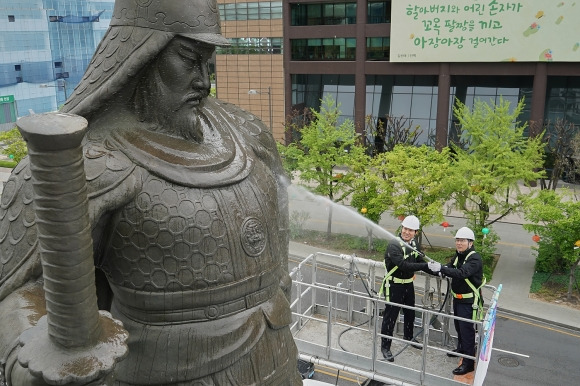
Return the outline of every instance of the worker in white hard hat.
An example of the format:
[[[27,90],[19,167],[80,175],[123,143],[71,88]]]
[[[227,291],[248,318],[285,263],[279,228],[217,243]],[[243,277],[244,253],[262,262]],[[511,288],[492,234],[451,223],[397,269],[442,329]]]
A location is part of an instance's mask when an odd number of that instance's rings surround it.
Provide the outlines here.
[[[453,305],[454,315],[462,318],[475,320],[481,317],[483,306],[483,301],[480,289],[486,283],[483,274],[483,266],[481,256],[474,249],[473,245],[475,238],[474,232],[469,227],[461,227],[455,235],[456,254],[448,264],[442,265],[436,262],[428,262],[429,269],[434,272],[440,272],[446,276],[451,277],[451,293],[453,297]],[[451,357],[456,357],[455,352],[475,357],[475,327],[474,323],[456,320],[454,322],[458,338],[457,348],[446,354]],[[474,371],[474,360],[469,358],[462,358],[461,364],[453,370],[453,374],[462,375]]]
[[[386,301],[415,307],[415,294],[413,282],[415,271],[422,270],[427,272],[428,267],[418,246],[414,240],[420,228],[420,221],[416,216],[411,215],[404,218],[401,224],[401,231],[399,237],[388,245],[385,255],[385,276],[378,296],[384,296]],[[381,334],[391,336],[401,308],[393,304],[387,304],[384,311]],[[414,338],[413,333],[415,313],[412,309],[403,308],[404,322],[404,339],[412,342],[413,347],[420,349],[422,348]],[[381,353],[387,361],[394,362],[394,357],[391,351],[391,338],[381,337]]]

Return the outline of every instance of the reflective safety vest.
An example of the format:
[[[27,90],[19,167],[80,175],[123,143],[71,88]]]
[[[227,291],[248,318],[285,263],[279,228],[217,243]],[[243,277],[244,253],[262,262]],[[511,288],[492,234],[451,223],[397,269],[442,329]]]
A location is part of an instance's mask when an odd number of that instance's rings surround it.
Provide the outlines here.
[[[387,272],[386,261],[384,263],[386,273],[384,277],[378,294],[380,298],[384,298],[386,301],[390,301],[389,281],[400,284],[412,283],[415,278],[415,275],[411,278],[405,279],[394,277],[391,275],[398,269],[397,265]],[[403,260],[407,259],[408,255],[405,247],[405,243],[399,238],[397,238],[401,247],[403,251]],[[410,252],[413,253],[417,256],[419,255],[417,251]],[[411,242],[414,243],[414,241]]]
[[[481,289],[486,283],[486,279],[484,275],[482,282],[480,286],[476,288],[474,284],[467,278],[463,279],[473,291],[465,294],[457,294],[451,289],[450,291],[453,297],[459,299],[465,299],[474,298],[472,320],[483,320],[484,316],[483,307],[484,303],[482,294],[481,293]],[[464,265],[467,260],[475,251],[471,251],[466,257],[464,261]],[[458,258],[457,256],[453,263],[453,267],[457,268]]]

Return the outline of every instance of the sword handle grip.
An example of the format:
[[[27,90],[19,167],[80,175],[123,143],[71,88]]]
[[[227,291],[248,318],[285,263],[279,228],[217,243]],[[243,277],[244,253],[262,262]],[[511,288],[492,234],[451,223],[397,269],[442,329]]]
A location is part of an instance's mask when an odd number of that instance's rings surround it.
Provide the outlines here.
[[[102,332],[97,304],[95,285],[92,236],[88,212],[88,200],[82,148],[81,144],[88,125],[84,118],[73,114],[55,113],[47,113],[28,116],[18,120],[17,126],[27,143],[34,196],[34,203],[43,274],[47,313],[48,333],[52,341],[64,348],[86,347],[96,343]]]

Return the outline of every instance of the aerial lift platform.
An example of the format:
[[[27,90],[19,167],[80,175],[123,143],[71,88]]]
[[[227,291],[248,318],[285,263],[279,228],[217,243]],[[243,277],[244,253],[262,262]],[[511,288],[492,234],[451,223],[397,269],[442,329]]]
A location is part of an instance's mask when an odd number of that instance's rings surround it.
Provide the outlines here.
[[[466,385],[482,386],[489,362],[495,324],[495,317],[501,285],[497,288],[487,285],[482,289],[485,302],[485,318],[476,322],[478,344],[475,357],[468,357],[476,361],[476,371],[462,376],[454,376],[451,371],[460,364],[461,357],[449,358],[446,354],[456,348],[456,335],[453,320],[469,320],[455,317],[451,311],[452,299],[447,295],[449,282],[445,279],[417,272],[415,284],[416,307],[403,307],[415,310],[415,336],[420,343],[421,349],[412,348],[402,337],[402,314],[395,327],[391,350],[395,356],[395,362],[386,362],[380,351],[382,311],[387,303],[378,297],[375,289],[382,281],[384,273],[383,263],[348,255],[335,255],[321,252],[312,254],[302,261],[291,272],[294,287],[291,307],[293,315],[292,332],[298,348],[301,361],[349,372],[360,377],[361,381],[373,381],[391,385],[427,385],[431,386]],[[344,272],[344,279],[338,283],[323,282],[321,270],[327,266]]]

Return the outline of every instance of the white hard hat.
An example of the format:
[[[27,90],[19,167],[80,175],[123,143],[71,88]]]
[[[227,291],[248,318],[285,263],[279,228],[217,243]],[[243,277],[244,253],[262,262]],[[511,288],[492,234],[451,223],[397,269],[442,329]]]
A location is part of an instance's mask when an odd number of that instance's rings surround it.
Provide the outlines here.
[[[418,230],[420,227],[420,223],[419,219],[415,216],[414,215],[410,215],[410,216],[405,217],[401,224],[404,227],[414,230]]]
[[[463,227],[459,229],[455,235],[455,238],[458,239],[458,238],[472,240],[472,241],[475,240],[474,232],[469,228],[467,227]]]

